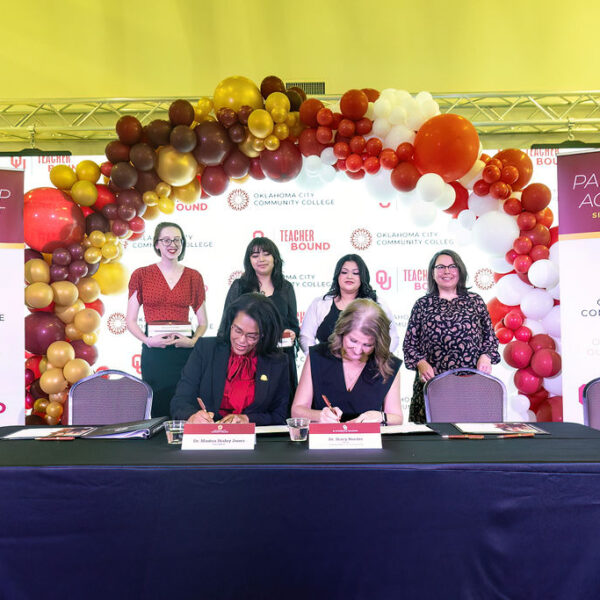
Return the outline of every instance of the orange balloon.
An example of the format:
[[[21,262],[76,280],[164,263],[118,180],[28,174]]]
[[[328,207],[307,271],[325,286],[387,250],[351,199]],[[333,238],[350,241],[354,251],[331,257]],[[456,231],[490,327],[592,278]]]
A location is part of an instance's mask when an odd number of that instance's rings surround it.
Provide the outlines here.
[[[512,190],[516,191],[520,190],[528,184],[531,179],[533,172],[533,165],[529,156],[521,150],[517,149],[506,149],[497,153],[494,157],[502,162],[503,166],[513,166],[517,168],[519,172],[519,178],[511,186]]]

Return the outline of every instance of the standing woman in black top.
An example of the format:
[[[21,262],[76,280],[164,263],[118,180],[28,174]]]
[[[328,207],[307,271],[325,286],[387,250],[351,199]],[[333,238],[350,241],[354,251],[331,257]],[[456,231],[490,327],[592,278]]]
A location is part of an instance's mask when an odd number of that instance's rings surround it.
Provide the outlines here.
[[[295,294],[292,284],[283,277],[282,270],[283,263],[278,249],[274,242],[264,237],[255,237],[247,246],[244,257],[244,274],[232,283],[225,300],[224,313],[226,308],[243,293],[258,292],[270,298],[278,310],[283,324],[282,339],[282,346],[288,357],[290,373],[290,382],[292,397],[297,385],[296,356],[297,339],[299,334],[299,327]],[[219,335],[222,335],[223,321],[219,329]]]

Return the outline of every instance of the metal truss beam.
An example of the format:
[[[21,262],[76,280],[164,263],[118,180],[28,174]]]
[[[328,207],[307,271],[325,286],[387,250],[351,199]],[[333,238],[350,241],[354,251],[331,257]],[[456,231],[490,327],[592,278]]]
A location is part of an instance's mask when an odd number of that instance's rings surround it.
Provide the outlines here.
[[[508,140],[518,140],[521,145],[553,143],[576,139],[590,143],[600,142],[600,91],[573,91],[569,92],[468,93],[433,94],[443,113],[451,112],[463,115],[471,121],[478,131],[485,146],[493,148],[506,146]],[[157,118],[166,118],[169,105],[176,98],[69,99],[42,99],[0,100],[0,150],[7,151],[35,148],[50,150],[70,150],[75,154],[101,154],[105,144],[115,137],[114,125],[122,115],[135,115],[144,125]],[[323,100],[336,101],[340,96],[322,96]],[[194,103],[197,98],[187,98]]]

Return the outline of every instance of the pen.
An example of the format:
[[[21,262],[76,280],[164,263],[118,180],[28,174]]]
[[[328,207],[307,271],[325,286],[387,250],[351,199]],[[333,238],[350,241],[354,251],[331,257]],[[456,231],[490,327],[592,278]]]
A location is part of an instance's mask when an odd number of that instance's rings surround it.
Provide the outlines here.
[[[330,410],[333,414],[337,416],[330,402],[327,397],[323,394],[322,393],[322,397],[326,405]]]
[[[503,434],[496,436],[501,439],[508,438],[532,437],[534,437],[536,433],[514,433],[510,434]]]
[[[475,439],[477,440],[484,439],[484,435],[463,434],[457,435],[459,434],[455,435],[442,435],[441,437],[444,439]]]
[[[197,400],[202,410],[204,410],[206,413],[207,411],[206,407],[203,401],[200,397],[197,397]]]
[[[46,437],[34,438],[34,440],[39,441],[71,441],[75,440],[75,437],[68,436],[64,436],[62,437]]]

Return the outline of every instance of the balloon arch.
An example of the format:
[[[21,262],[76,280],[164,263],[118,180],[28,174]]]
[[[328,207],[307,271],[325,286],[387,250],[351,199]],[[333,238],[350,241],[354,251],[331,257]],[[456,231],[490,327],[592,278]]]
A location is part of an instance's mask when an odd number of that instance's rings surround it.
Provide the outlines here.
[[[32,418],[53,425],[61,421],[70,385],[91,373],[98,354],[95,346],[104,306],[100,296],[124,291],[129,275],[119,261],[123,251],[122,240],[142,237],[146,221],[174,211],[176,201],[191,205],[203,197],[223,195],[231,181],[268,178],[283,183],[302,175],[315,185],[331,181],[339,171],[352,179],[372,178],[385,186],[392,186],[407,204],[414,224],[426,228],[441,210],[455,218],[452,229],[463,242],[470,239],[489,255],[497,290],[488,307],[507,364],[514,369],[514,382],[519,394],[510,399],[513,412],[524,420],[562,420],[559,300],[557,257],[557,227],[552,227],[551,194],[546,184],[530,183],[534,168],[528,155],[517,149],[504,149],[493,157],[483,154],[475,127],[460,115],[441,113],[432,95],[424,91],[414,96],[402,90],[351,89],[333,106],[309,97],[299,88],[286,89],[280,77],[268,76],[259,87],[246,77],[236,76],[220,81],[212,98],[201,98],[195,106],[183,99],[170,104],[168,120],[155,120],[144,126],[133,116],[122,116],[116,124],[116,139],[106,145],[106,161],[100,165],[85,159],[75,168],[59,164],[50,171],[51,186],[28,191],[24,199],[26,304],[31,313],[25,319],[26,360],[25,401]]]

